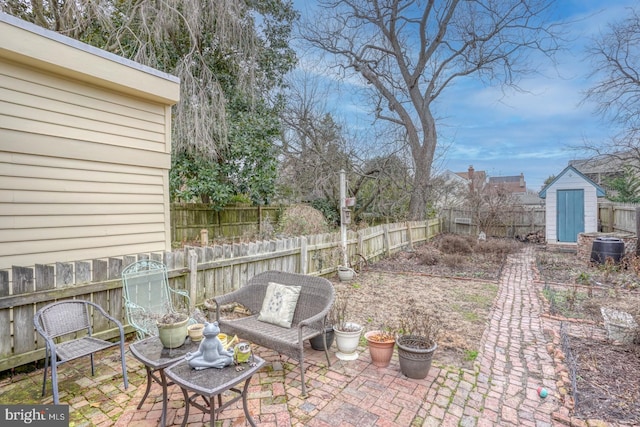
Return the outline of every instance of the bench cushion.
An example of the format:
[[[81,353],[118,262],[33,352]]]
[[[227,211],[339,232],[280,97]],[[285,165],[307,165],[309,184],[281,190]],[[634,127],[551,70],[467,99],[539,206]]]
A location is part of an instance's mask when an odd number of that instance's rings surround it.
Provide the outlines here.
[[[269,282],[258,319],[258,320],[287,328],[291,327],[292,321],[301,290],[301,286],[287,286],[279,283]]]

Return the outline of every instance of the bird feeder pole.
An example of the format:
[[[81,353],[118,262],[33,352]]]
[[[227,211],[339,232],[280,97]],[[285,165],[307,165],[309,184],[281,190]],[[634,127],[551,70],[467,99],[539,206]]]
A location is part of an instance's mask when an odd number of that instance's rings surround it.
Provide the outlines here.
[[[343,260],[343,266],[348,267],[347,240],[347,227],[345,215],[346,215],[346,174],[343,168],[340,171],[340,221],[341,237],[341,241]]]

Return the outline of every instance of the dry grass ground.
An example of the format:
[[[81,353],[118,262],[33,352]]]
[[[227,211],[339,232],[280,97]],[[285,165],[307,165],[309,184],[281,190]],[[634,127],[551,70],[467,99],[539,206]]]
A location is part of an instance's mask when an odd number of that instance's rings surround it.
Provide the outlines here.
[[[408,317],[413,307],[438,319],[441,324],[441,332],[438,340],[439,348],[434,357],[435,363],[470,368],[478,353],[479,342],[486,326],[490,309],[497,293],[497,281],[506,254],[518,250],[519,243],[508,240],[491,240],[478,242],[474,239],[454,236],[442,236],[426,244],[417,246],[411,251],[404,251],[365,267],[353,282],[347,283],[336,282],[338,296],[349,300],[349,319],[365,326],[365,330],[385,328],[398,328],[402,319]]]

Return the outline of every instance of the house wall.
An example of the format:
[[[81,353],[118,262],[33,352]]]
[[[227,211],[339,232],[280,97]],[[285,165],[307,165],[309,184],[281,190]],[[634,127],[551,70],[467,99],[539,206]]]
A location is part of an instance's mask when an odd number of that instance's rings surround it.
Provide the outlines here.
[[[595,232],[598,230],[597,223],[597,190],[593,185],[586,181],[579,175],[571,171],[568,171],[562,175],[551,185],[546,189],[546,239],[547,243],[558,243],[557,234],[557,190],[576,190],[583,189],[585,206],[583,211],[585,216],[584,221],[586,233]]]
[[[0,172],[0,268],[114,256],[142,252],[170,250],[168,176],[171,160],[171,107],[179,98],[179,79],[170,76],[0,13]]]

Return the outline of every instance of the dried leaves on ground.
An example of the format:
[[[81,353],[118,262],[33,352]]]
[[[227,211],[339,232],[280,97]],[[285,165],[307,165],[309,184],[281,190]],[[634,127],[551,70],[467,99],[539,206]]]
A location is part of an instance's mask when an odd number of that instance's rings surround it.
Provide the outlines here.
[[[470,368],[478,353],[479,343],[485,328],[490,309],[497,293],[497,282],[506,254],[517,251],[522,246],[513,240],[493,239],[482,241],[466,236],[445,235],[410,250],[400,252],[367,266],[351,283],[335,283],[339,298],[346,298],[349,303],[349,320],[363,324],[366,330],[383,329],[398,329],[414,308],[437,319],[440,324],[439,347],[434,357],[435,363]]]
[[[609,263],[595,264],[579,259],[575,254],[547,252],[541,249],[538,253],[538,266],[544,285],[543,294],[548,301],[549,314],[566,318],[565,322],[580,321],[583,327],[571,329],[566,338],[567,362],[571,376],[576,415],[580,417],[636,425],[640,424],[640,344],[640,332],[635,332],[635,342],[625,343],[614,342],[608,338],[600,308],[604,307],[628,313],[640,324],[640,298],[638,270],[639,260],[631,254],[619,264]]]
[[[365,325],[366,330],[393,327],[408,312],[407,308],[416,305],[425,313],[436,314],[443,323],[435,363],[460,367],[471,367],[487,322],[487,316],[497,292],[497,283],[506,255],[522,249],[522,244],[512,240],[502,239],[479,240],[469,237],[442,235],[432,241],[368,265],[352,283],[335,283],[338,295],[349,299],[350,318]],[[572,368],[575,387],[576,416],[628,424],[640,424],[640,347],[636,345],[619,345],[606,339],[600,307],[605,306],[628,312],[640,320],[640,259],[628,259],[621,265],[591,265],[578,259],[574,253],[548,252],[542,244],[535,249],[543,287],[542,294],[548,301],[549,314],[587,322],[594,333],[568,336],[569,347],[575,362]]]

